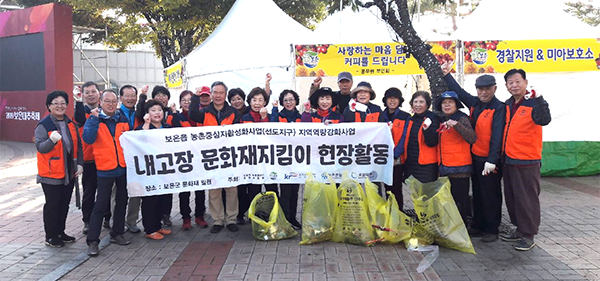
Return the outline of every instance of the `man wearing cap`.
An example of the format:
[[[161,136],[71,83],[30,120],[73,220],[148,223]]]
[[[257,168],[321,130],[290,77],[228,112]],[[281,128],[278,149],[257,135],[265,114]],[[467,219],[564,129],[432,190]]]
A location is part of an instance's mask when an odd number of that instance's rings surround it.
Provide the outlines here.
[[[449,90],[456,92],[460,100],[469,108],[471,123],[475,130],[477,138],[471,149],[473,164],[472,184],[473,188],[473,211],[474,217],[468,232],[472,236],[483,236],[481,241],[490,242],[497,240],[501,221],[501,214],[502,198],[501,181],[502,173],[501,169],[502,137],[505,121],[505,105],[494,96],[497,88],[494,76],[488,75],[483,75],[477,78],[475,85],[477,90],[477,97],[471,95],[461,88],[449,72],[452,65],[444,65],[443,69],[446,74],[444,78]]]
[[[334,92],[334,94],[338,96],[339,103],[334,109],[335,112],[342,114],[347,106],[351,98],[350,95],[353,84],[353,78],[351,72],[340,72],[338,75],[337,81],[340,91]],[[316,90],[320,88],[320,86],[322,79],[320,76],[315,79],[311,85],[310,92],[309,96],[313,94]]]
[[[507,89],[513,96],[506,101],[506,127],[504,131],[504,142],[503,146],[504,158],[504,192],[507,209],[512,223],[517,227],[515,231],[507,235],[501,235],[502,240],[517,243],[513,246],[516,250],[527,251],[535,246],[534,235],[538,233],[541,215],[539,198],[540,188],[540,175],[542,151],[542,126],[548,125],[551,121],[551,117],[548,104],[538,92],[526,90],[528,84],[525,71],[521,69],[511,69],[504,76]]]
[[[200,98],[200,109],[201,109],[208,106],[211,103],[212,99],[211,95],[210,88],[206,86],[204,86],[202,87],[197,89],[197,94]]]

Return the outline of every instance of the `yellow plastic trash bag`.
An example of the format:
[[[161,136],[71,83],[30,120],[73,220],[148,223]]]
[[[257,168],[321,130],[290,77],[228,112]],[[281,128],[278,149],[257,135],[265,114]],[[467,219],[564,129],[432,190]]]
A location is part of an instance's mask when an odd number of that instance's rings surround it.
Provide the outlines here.
[[[301,245],[311,244],[324,241],[328,241],[332,239],[333,235],[335,212],[337,205],[337,192],[335,183],[329,176],[330,184],[326,184],[315,180],[312,174],[308,173],[304,188],[302,218],[302,238]]]
[[[297,233],[286,219],[284,214],[278,202],[278,198],[274,192],[269,191],[267,192],[258,194],[251,203],[248,214],[249,217],[252,221],[252,233],[255,238],[265,241],[278,240],[294,237]]]
[[[387,200],[385,200],[379,195],[378,191],[379,187],[367,178],[365,183],[365,187],[371,220],[375,233],[377,239],[382,239],[381,241],[385,243],[398,243],[411,237],[413,221],[414,220],[399,210],[399,207],[395,197],[391,192],[387,192],[388,196]]]
[[[374,232],[370,222],[368,205],[364,191],[360,184],[356,181],[348,178],[347,173],[344,173],[340,187],[338,189],[338,206],[336,212],[335,228],[332,240],[334,242],[348,243],[360,245],[365,245],[365,243],[374,240]]]
[[[437,244],[441,246],[469,253],[475,254],[474,249],[464,223],[454,202],[450,189],[450,183],[447,177],[440,177],[437,181],[426,183],[422,183],[412,176],[408,179],[408,183],[411,189],[411,197],[417,214],[419,219],[419,223],[416,227],[414,235],[418,238],[426,238],[431,235]]]

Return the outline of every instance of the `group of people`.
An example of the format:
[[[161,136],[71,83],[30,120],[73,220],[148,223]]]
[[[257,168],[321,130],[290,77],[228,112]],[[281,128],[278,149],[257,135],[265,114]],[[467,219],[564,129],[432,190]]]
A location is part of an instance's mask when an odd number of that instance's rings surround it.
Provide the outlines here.
[[[129,198],[127,194],[126,166],[119,138],[125,131],[160,129],[175,127],[216,126],[244,123],[267,122],[313,122],[329,124],[344,122],[383,122],[388,124],[395,144],[394,151],[393,184],[384,186],[396,196],[401,211],[403,207],[402,184],[410,175],[422,182],[435,181],[440,175],[449,177],[453,196],[464,222],[469,216],[469,178],[473,183],[473,219],[469,229],[471,236],[482,235],[482,240],[488,242],[497,240],[501,216],[502,195],[500,181],[504,174],[505,198],[511,221],[517,226],[516,232],[500,237],[507,241],[516,241],[515,249],[528,250],[534,246],[533,236],[537,233],[540,221],[539,192],[542,128],[551,121],[548,105],[541,95],[527,91],[526,71],[514,69],[504,75],[506,86],[512,97],[504,103],[495,98],[496,84],[494,76],[482,75],[476,81],[477,97],[467,94],[448,73],[444,77],[449,89],[435,101],[434,108],[439,115],[430,110],[432,103],[431,95],[425,91],[415,91],[410,100],[412,115],[400,109],[404,100],[400,89],[390,87],[383,95],[384,109],[371,102],[377,97],[369,82],[361,82],[352,90],[353,78],[350,72],[340,72],[337,81],[340,91],[320,86],[322,80],[319,76],[313,81],[304,111],[299,112],[300,96],[292,90],[283,90],[275,101],[270,115],[267,109],[271,94],[269,73],[264,88],[254,87],[247,95],[239,88],[230,89],[221,81],[199,88],[194,92],[185,89],[179,96],[180,111],[175,104],[168,105],[171,92],[163,86],[155,86],[148,100],[148,86],[141,87],[139,95],[137,88],[131,85],[122,86],[118,92],[108,89],[101,92],[95,82],[87,82],[74,94],[75,112],[73,120],[65,114],[70,98],[64,91],[52,91],[45,100],[49,113],[35,128],[35,140],[38,153],[38,181],[42,186],[46,200],[43,212],[47,246],[59,247],[77,240],[65,233],[65,223],[75,180],[82,174],[83,194],[82,211],[89,256],[99,255],[99,236],[103,226],[111,228],[110,242],[125,246],[131,242],[124,234],[126,230],[136,234],[142,230],[136,225],[141,208],[143,228],[147,238],[158,240],[171,233],[172,194]],[[213,222],[210,232],[217,233],[226,227],[230,232],[238,231],[238,226],[246,222],[245,215],[253,198],[262,191],[262,185],[246,184],[232,187],[208,190],[208,206]],[[265,190],[276,192],[284,214],[295,229],[301,228],[301,223],[296,219],[299,184],[265,184]],[[206,190],[195,191],[194,222],[201,228],[209,227],[205,217]],[[191,230],[190,192],[178,193],[183,230]],[[470,109],[468,115],[459,110],[464,104]]]

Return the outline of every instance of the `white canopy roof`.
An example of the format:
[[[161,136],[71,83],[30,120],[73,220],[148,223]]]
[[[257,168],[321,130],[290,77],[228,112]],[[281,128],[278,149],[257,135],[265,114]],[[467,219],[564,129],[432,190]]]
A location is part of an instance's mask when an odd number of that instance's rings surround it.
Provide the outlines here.
[[[306,41],[312,36],[312,32],[291,18],[284,12],[271,0],[237,0],[215,31],[195,50],[186,57],[186,69],[188,80],[188,89],[193,89],[199,86],[208,85],[215,81],[223,81],[230,87],[240,87],[247,92],[253,87],[264,86],[264,80],[266,73],[273,73],[272,83],[274,91],[280,91],[284,88],[292,88],[292,43]]]
[[[564,11],[566,7],[562,0],[483,0],[472,14],[459,23],[459,27],[451,36],[456,39],[467,40],[526,40],[594,38],[598,36],[592,27]]]

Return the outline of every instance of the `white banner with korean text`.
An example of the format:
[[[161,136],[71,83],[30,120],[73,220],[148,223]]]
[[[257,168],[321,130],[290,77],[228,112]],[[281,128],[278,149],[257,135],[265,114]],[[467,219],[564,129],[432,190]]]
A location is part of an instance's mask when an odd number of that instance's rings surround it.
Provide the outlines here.
[[[314,173],[319,180],[326,181],[326,172],[337,182],[341,181],[342,173],[347,171],[350,177],[363,183],[367,177],[374,182],[382,182],[391,185],[393,170],[393,142],[389,128],[386,123],[349,123],[325,125],[321,123],[254,123],[222,126],[193,127],[134,131],[124,133],[120,139],[127,166],[128,191],[130,197],[147,196],[236,186],[241,184],[304,183],[308,172]]]

